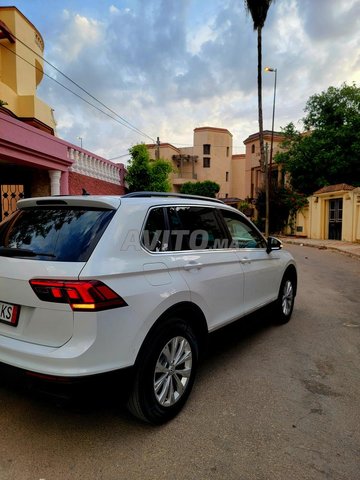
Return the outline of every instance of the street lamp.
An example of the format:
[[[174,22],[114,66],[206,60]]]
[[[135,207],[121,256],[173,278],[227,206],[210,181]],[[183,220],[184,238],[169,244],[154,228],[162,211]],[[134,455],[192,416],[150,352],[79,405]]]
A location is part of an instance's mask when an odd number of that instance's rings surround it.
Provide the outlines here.
[[[267,166],[265,175],[266,197],[266,221],[265,226],[266,234],[268,235],[270,220],[270,196],[272,173],[272,165],[273,151],[274,129],[275,106],[276,92],[277,72],[276,68],[269,67],[265,67],[265,72],[271,72],[275,73],[274,92],[273,104],[272,121],[271,139],[270,148],[270,158],[268,163],[266,160]]]
[[[265,67],[265,71],[267,72],[271,72],[275,73],[274,84],[273,108],[272,115],[272,131],[271,136],[270,153],[269,170],[269,174],[271,177],[272,168],[273,150],[274,130],[275,107],[276,94],[277,76],[277,69],[275,68],[269,67]]]

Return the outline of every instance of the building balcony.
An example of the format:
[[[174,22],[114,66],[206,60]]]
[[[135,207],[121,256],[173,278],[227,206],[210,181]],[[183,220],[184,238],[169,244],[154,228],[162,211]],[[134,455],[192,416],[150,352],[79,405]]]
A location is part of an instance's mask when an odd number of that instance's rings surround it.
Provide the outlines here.
[[[196,173],[188,172],[176,172],[175,174],[174,172],[172,179],[172,183],[175,185],[181,185],[187,182],[193,182],[197,181],[197,175]]]

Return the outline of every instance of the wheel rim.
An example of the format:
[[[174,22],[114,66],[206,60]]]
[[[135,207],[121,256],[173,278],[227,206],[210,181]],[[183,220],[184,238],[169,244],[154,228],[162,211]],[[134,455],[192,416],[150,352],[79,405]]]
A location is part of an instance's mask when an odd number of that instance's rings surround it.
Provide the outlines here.
[[[157,400],[163,407],[169,407],[175,404],[183,395],[188,385],[190,379],[192,368],[192,351],[189,343],[184,337],[178,336],[171,339],[163,348],[159,356],[155,367],[154,378],[154,392]]]
[[[284,285],[282,299],[282,310],[284,315],[287,316],[291,313],[294,298],[294,294],[292,282],[290,280],[286,280],[285,284]]]

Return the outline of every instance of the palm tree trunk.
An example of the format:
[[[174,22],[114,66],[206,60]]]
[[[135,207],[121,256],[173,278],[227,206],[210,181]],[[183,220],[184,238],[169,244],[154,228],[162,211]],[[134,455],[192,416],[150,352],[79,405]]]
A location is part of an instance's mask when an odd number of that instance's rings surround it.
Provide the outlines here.
[[[259,132],[260,154],[260,163],[261,171],[264,172],[265,168],[265,156],[264,147],[263,124],[262,99],[262,28],[258,26],[257,30],[258,36],[258,95],[258,114]]]
[[[261,170],[264,174],[265,180],[266,208],[265,223],[265,236],[268,237],[269,233],[269,202],[269,188],[267,162],[267,158],[265,159],[264,139],[263,130],[263,122],[262,99],[262,29],[260,26],[257,28],[258,38],[258,109],[259,131],[260,157],[260,166]]]

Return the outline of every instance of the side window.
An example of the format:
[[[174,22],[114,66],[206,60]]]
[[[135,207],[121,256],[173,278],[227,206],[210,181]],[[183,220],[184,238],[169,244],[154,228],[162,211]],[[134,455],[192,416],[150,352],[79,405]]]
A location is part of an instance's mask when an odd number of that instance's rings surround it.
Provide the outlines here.
[[[218,221],[215,209],[205,207],[187,206],[181,207],[169,207],[168,212],[170,227],[171,249],[176,251],[185,250],[211,249],[218,248],[225,248],[227,239]]]
[[[266,248],[266,243],[262,236],[258,233],[256,229],[249,224],[239,215],[234,212],[229,211],[221,210],[222,215],[230,233],[232,240],[232,247],[239,248]]]
[[[164,208],[153,208],[150,212],[148,217],[146,223],[142,236],[142,241],[145,247],[149,250],[153,252],[168,251],[168,240],[166,237],[166,232],[164,214]]]

